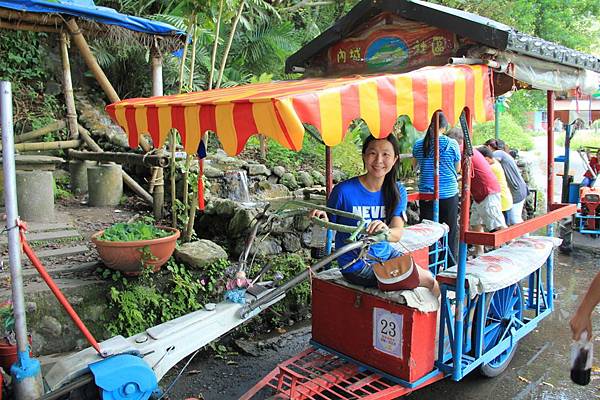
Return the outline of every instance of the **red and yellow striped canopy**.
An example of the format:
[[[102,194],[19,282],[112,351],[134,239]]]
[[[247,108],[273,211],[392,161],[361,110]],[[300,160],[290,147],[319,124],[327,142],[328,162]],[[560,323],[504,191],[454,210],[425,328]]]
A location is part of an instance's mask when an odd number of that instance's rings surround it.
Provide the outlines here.
[[[460,66],[426,67],[409,73],[298,80],[263,83],[177,95],[124,100],[107,106],[106,111],[128,134],[130,147],[137,147],[140,134],[149,133],[155,144],[162,145],[173,127],[180,132],[186,152],[192,154],[196,152],[202,133],[208,130],[214,131],[228,155],[235,155],[241,152],[249,137],[259,133],[272,138],[291,150],[299,150],[302,146],[304,131],[303,123],[311,124],[318,129],[326,145],[333,146],[341,142],[351,121],[362,117],[375,137],[384,137],[389,134],[398,116],[408,115],[417,130],[426,130],[434,111],[442,110],[450,123],[454,125],[464,108],[468,108],[476,121],[481,122],[493,119],[493,103],[491,99],[491,73],[486,66]]]

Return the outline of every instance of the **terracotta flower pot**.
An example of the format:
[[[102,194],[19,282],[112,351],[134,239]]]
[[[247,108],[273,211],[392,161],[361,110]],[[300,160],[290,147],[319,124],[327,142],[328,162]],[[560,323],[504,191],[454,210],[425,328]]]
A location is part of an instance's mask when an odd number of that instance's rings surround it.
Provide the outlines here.
[[[166,262],[172,254],[175,248],[176,242],[180,235],[179,229],[159,226],[158,228],[168,231],[173,231],[172,235],[166,237],[147,240],[131,241],[125,242],[100,240],[103,230],[96,233],[91,237],[92,242],[94,243],[103,262],[109,268],[114,269],[122,272],[126,275],[133,276],[141,274],[143,264],[152,267],[153,272],[158,271]]]
[[[10,369],[13,364],[17,361],[17,344],[12,344],[5,338],[0,338],[0,365],[6,373],[10,374]],[[31,349],[32,339],[31,335],[28,335],[28,339]]]

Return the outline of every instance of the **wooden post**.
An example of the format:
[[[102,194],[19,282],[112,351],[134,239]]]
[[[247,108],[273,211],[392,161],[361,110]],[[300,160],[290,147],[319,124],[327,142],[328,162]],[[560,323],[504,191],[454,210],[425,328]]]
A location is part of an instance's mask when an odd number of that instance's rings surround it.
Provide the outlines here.
[[[99,65],[88,44],[81,32],[75,20],[76,19],[70,19],[66,24],[71,34],[73,39],[81,54],[86,64],[93,74],[112,104],[121,100],[119,97]]]
[[[63,149],[69,149],[76,148],[82,145],[82,140],[76,140],[59,141],[49,142],[45,142],[23,143],[15,144],[15,151],[41,151]]]
[[[154,186],[153,193],[153,214],[156,221],[160,221],[164,215],[163,211],[164,209],[164,169],[159,167],[155,167],[156,175],[153,181]]]
[[[52,132],[62,129],[66,127],[66,123],[62,120],[58,120],[53,122],[46,126],[20,135],[16,135],[14,139],[14,143],[20,143],[28,141],[45,135]]]
[[[124,171],[122,171],[123,178],[123,182],[133,191],[139,196],[148,204],[153,204],[153,199],[151,195],[147,192],[132,178]],[[81,139],[94,151],[103,152],[102,148],[99,147],[91,137],[90,133],[82,126],[78,124],[78,128]]]
[[[63,92],[65,99],[67,114],[67,124],[69,132],[69,136],[72,140],[78,138],[77,116],[73,91],[68,50],[68,38],[66,33],[62,32],[60,34],[60,44],[63,74]]]
[[[151,47],[150,51],[152,59],[152,96],[163,96],[163,86],[162,63],[162,56],[158,47],[155,42]]]
[[[170,173],[171,195],[171,200],[172,222],[172,227],[177,229],[176,199],[176,178],[175,174],[176,170],[176,159],[175,161],[176,153],[176,131],[172,128],[170,137],[171,155],[171,168]]]

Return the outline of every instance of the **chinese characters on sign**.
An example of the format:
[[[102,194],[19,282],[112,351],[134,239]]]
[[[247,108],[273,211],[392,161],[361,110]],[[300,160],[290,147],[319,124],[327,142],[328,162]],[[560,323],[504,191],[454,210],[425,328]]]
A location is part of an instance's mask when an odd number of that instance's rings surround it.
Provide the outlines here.
[[[393,25],[387,25],[375,24],[356,36],[342,40],[330,48],[328,60],[330,67],[334,70],[364,70],[399,69],[417,67],[439,63],[444,64],[446,59],[451,56],[454,49],[454,35],[450,32],[417,22],[397,19]]]

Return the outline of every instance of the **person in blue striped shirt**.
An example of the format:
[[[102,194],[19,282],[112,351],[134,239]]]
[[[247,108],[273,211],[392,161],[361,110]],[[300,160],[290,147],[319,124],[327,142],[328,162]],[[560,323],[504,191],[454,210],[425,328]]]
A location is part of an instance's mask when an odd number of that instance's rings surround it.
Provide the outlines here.
[[[439,120],[439,222],[445,223],[449,226],[448,246],[452,256],[449,260],[449,265],[453,265],[457,257],[458,211],[459,196],[458,183],[458,173],[460,169],[460,150],[457,141],[442,134],[448,129],[448,123],[444,115],[440,112]],[[419,193],[434,193],[434,133],[435,113],[424,137],[417,140],[413,147],[413,156],[420,169],[419,182]],[[419,200],[420,219],[433,220],[433,201]]]

